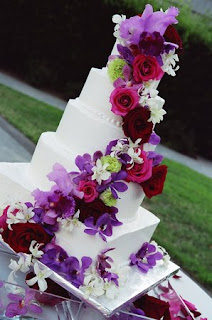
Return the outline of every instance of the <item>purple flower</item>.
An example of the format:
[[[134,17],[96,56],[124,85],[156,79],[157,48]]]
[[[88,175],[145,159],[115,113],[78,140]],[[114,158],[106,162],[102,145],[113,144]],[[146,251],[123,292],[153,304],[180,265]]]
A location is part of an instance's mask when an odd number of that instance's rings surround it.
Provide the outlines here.
[[[112,234],[112,226],[110,216],[108,213],[105,213],[99,217],[96,222],[96,224],[94,224],[94,218],[92,217],[85,219],[84,223],[87,228],[88,226],[88,229],[85,229],[84,232],[90,235],[95,235],[98,233],[102,240],[106,242],[106,236],[111,236]]]
[[[143,13],[141,17],[137,16],[125,20],[121,23],[120,28],[120,35],[125,41],[127,45],[138,45],[142,33],[145,32],[151,33],[156,32],[160,33],[161,36],[163,36],[167,28],[171,24],[175,24],[178,22],[175,17],[179,14],[179,10],[175,7],[171,7],[165,12],[160,11],[154,12],[152,6],[149,4],[147,4]]]
[[[136,254],[132,253],[129,258],[130,258],[131,262],[130,265],[137,265],[138,269],[142,272],[143,272],[147,273],[149,269],[156,265],[156,260],[161,260],[163,257],[162,253],[156,251],[156,247],[152,244],[147,242],[145,242]]]
[[[156,57],[163,53],[165,48],[164,45],[164,39],[160,34],[159,32],[147,33],[149,32],[143,32],[140,37],[140,40],[138,45],[139,47],[139,49],[142,54],[154,56]]]
[[[114,81],[113,86],[116,88],[131,88],[135,90],[136,91],[141,90],[143,85],[140,83],[135,82],[135,81],[132,76],[132,69],[129,65],[125,65],[123,68],[123,74],[124,78],[118,78],[118,79]]]
[[[89,257],[83,256],[81,259],[81,267],[79,261],[76,257],[68,257],[65,262],[66,273],[66,277],[74,286],[78,288],[82,285],[83,285],[84,279],[84,273],[87,268],[89,268],[92,262],[92,259]]]
[[[39,314],[43,311],[41,307],[40,307],[34,302],[35,300],[34,294],[26,291],[26,295],[24,298],[22,295],[18,294],[14,294],[10,293],[8,294],[8,298],[14,302],[9,303],[7,307],[6,308],[5,316],[11,318],[17,315],[26,315],[28,311]]]
[[[78,184],[79,182],[79,181],[83,180],[88,181],[86,180],[91,180],[91,177],[93,173],[92,169],[95,164],[95,162],[103,156],[102,152],[100,151],[96,151],[93,155],[93,157],[90,157],[92,156],[86,153],[83,156],[79,155],[76,157],[75,162],[76,166],[79,168],[80,172],[75,172],[71,174],[75,174],[74,180],[73,178],[74,183]]]
[[[107,181],[103,182],[101,186],[97,186],[97,191],[100,193],[107,189],[110,189],[112,194],[115,199],[119,199],[117,191],[118,192],[125,192],[128,188],[127,184],[124,182],[119,180],[124,180],[127,176],[127,172],[122,170],[117,173],[112,173],[111,176],[110,181]]]
[[[123,59],[130,65],[134,64],[133,63],[134,57],[130,49],[119,44],[118,43],[117,48],[118,50]]]
[[[57,245],[53,243],[50,243],[46,245],[44,251],[45,252],[41,258],[40,261],[53,270],[57,272],[64,273],[65,271],[65,262],[68,257],[67,253],[64,249]]]
[[[163,158],[163,156],[159,154],[157,154],[157,153],[153,151],[149,151],[148,154],[148,159],[152,159],[153,161],[152,165],[153,167],[158,165],[162,162]]]
[[[109,272],[107,269],[111,269],[111,264],[109,263],[114,261],[113,260],[110,256],[106,255],[107,252],[115,249],[113,248],[109,248],[111,249],[105,249],[101,251],[100,255],[97,256],[97,260],[96,269],[101,278],[103,278],[103,280],[107,279],[109,282],[113,281],[118,287],[118,278],[119,278],[117,274]]]
[[[149,142],[149,143],[153,145],[158,145],[159,144],[161,139],[160,140],[160,136],[159,136],[154,132],[153,131],[150,137]]]

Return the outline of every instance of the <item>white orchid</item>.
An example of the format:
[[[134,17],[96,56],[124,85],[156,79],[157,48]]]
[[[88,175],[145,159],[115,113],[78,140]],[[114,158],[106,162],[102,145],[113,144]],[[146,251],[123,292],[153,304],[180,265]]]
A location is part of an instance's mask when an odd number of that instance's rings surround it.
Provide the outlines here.
[[[162,56],[163,63],[162,70],[168,74],[172,76],[176,76],[176,72],[179,68],[179,66],[176,66],[176,62],[179,62],[179,58],[177,54],[176,54],[174,49],[167,54],[165,52]]]
[[[57,223],[58,221],[61,225],[61,228],[65,230],[65,231],[72,232],[74,228],[74,227],[78,227],[82,224],[79,220],[79,218],[80,210],[78,210],[73,217],[65,219],[59,218],[57,218]]]
[[[80,287],[84,292],[86,298],[87,298],[91,295],[95,297],[98,297],[104,295],[105,292],[104,287],[104,282],[102,278],[100,278],[100,277],[94,269],[93,267],[91,271],[91,269],[89,269],[90,273],[85,274],[83,286]]]
[[[10,205],[7,211],[7,219],[6,221],[10,230],[12,230],[11,224],[21,223],[27,223],[25,222],[35,223],[33,219],[32,219],[34,215],[33,208],[34,207],[29,207],[29,208],[23,203],[18,202],[13,205]]]
[[[26,280],[26,282],[29,286],[33,286],[37,281],[39,288],[40,291],[45,291],[47,288],[47,283],[45,279],[49,277],[52,273],[52,271],[47,269],[40,269],[40,268],[37,262],[34,265],[34,272],[36,276],[30,279],[31,280]]]
[[[120,33],[119,28],[120,30],[120,25],[122,22],[122,21],[126,20],[126,15],[122,15],[117,14],[113,15],[112,20],[112,22],[116,24],[114,28],[114,34],[113,32],[114,37],[115,37],[120,40],[121,40],[120,37]]]
[[[119,289],[120,288],[116,286],[114,282],[110,281],[110,282],[106,280],[104,284],[104,288],[105,294],[107,298],[112,300],[113,299],[117,297]]]
[[[20,257],[18,261],[16,261],[12,259],[10,261],[9,267],[12,271],[10,273],[8,277],[8,282],[15,283],[16,283],[15,279],[17,276],[16,277],[16,272],[20,271],[24,273],[25,273],[28,271],[29,271],[32,259],[32,256],[29,254],[20,254]]]
[[[44,245],[42,244],[37,243],[35,240],[32,240],[30,245],[29,250],[32,254],[32,255],[34,258],[38,258],[38,259],[42,257],[43,253],[43,251],[39,250],[40,246]]]
[[[96,166],[93,167],[92,170],[93,171],[92,180],[96,180],[100,186],[103,180],[104,181],[105,181],[109,179],[111,175],[111,173],[105,169],[110,165],[107,163],[103,165],[100,159],[99,158],[96,162]]]
[[[165,266],[167,267],[169,263],[170,259],[170,257],[168,253],[165,248],[157,244],[157,241],[156,243],[153,239],[150,243],[156,247],[156,251],[160,252],[163,256],[163,261]]]

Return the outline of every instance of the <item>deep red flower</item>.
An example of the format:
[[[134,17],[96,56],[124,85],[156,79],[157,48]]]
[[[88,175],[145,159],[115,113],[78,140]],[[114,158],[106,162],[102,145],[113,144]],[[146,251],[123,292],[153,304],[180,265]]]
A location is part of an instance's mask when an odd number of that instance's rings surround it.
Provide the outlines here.
[[[145,181],[140,184],[142,187],[145,194],[148,198],[150,198],[159,194],[162,193],[165,180],[167,172],[167,166],[165,165],[161,165],[159,166],[153,167],[152,171],[152,175],[150,179]]]
[[[144,311],[145,315],[145,316],[156,319],[160,320],[161,318],[164,320],[171,320],[171,317],[169,311],[169,303],[158,299],[154,297],[150,296],[146,294],[134,302],[135,307]]]
[[[134,143],[138,138],[142,139],[141,143],[149,142],[148,141],[152,132],[153,127],[153,123],[148,121],[150,117],[150,112],[149,110],[144,108],[145,107],[136,107],[136,108],[130,111],[129,112],[123,119],[123,129],[126,136],[131,138],[131,139]]]
[[[109,207],[104,204],[100,199],[97,199],[92,202],[88,203],[86,203],[81,200],[77,201],[77,209],[81,210],[80,211],[79,220],[82,222],[84,222],[84,220],[90,217],[93,217],[94,219],[95,224],[97,220],[101,215],[102,215],[105,213],[112,213],[113,211],[112,207]]]
[[[179,54],[182,54],[183,50],[183,45],[182,40],[177,31],[173,25],[169,25],[166,30],[164,36],[164,37],[166,41],[174,43],[178,45],[180,47],[175,51]]]
[[[139,83],[144,81],[155,80],[160,80],[164,74],[164,73],[159,64],[158,63],[156,58],[152,56],[148,56],[143,54],[138,54],[135,58],[133,62],[133,79]]]
[[[8,228],[3,231],[2,236],[5,242],[8,243],[11,248],[16,252],[30,253],[29,248],[31,244],[31,241],[34,240],[41,244],[46,244],[50,242],[52,238],[45,230],[41,225],[33,223],[18,223],[12,225],[12,230],[8,229]]]

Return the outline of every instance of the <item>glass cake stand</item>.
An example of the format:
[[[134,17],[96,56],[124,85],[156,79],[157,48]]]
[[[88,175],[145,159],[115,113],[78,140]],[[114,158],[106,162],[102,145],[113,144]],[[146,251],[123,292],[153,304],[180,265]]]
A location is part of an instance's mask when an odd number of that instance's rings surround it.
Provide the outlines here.
[[[140,296],[148,292],[159,284],[173,275],[179,270],[179,266],[172,262],[170,262],[166,268],[163,263],[158,262],[158,264],[146,274],[141,273],[134,268],[131,268],[126,287],[120,288],[119,297],[112,300],[105,297],[94,298],[94,297],[85,298],[83,292],[75,287],[69,282],[55,272],[52,272],[51,279],[60,285],[72,294],[74,298],[74,304],[83,309],[79,312],[83,315],[82,310],[84,310],[87,305],[87,312],[98,312],[98,319],[104,319],[109,318],[113,315],[117,314],[117,312],[121,310],[127,305],[138,298]],[[0,251],[1,258],[0,260],[1,270],[5,269],[5,274],[2,279],[2,271],[0,277],[1,280],[7,280],[7,277],[10,271],[8,267],[11,258],[16,258],[16,254],[14,252],[7,244],[3,242],[1,247],[3,251]],[[20,285],[26,286],[24,276],[22,273],[18,279]],[[63,302],[60,308],[64,309],[64,306],[67,306],[66,310],[70,309],[70,305],[65,304],[68,302]],[[48,270],[49,268],[38,261],[39,265]],[[69,319],[76,319],[73,317]],[[117,317],[112,320],[118,319]]]

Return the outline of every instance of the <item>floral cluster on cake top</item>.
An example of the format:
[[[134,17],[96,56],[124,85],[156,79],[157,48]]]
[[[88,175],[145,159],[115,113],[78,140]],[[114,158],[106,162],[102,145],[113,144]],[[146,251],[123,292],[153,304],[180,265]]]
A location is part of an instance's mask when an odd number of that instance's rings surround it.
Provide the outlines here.
[[[127,191],[129,183],[134,182],[140,185],[147,197],[152,197],[162,192],[167,171],[167,167],[161,164],[163,157],[155,152],[155,148],[160,141],[160,137],[154,132],[155,124],[160,122],[166,112],[163,108],[164,100],[158,96],[157,84],[165,72],[174,76],[177,69],[175,65],[178,60],[177,51],[182,49],[181,41],[175,29],[170,25],[177,22],[178,9],[171,7],[166,12],[160,11],[154,13],[151,6],[147,5],[142,15],[128,19],[124,16],[114,15],[113,20],[118,23],[115,28],[115,34],[119,43],[117,47],[119,54],[110,56],[108,64],[108,74],[114,86],[110,99],[112,106],[112,112],[123,117],[123,129],[125,136],[121,139],[110,141],[104,152],[96,151],[93,155],[87,154],[77,156],[75,160],[77,171],[68,172],[61,164],[55,164],[52,172],[47,176],[54,184],[49,192],[37,189],[33,192],[34,202],[18,203],[5,206],[2,210],[0,217],[1,238],[20,256],[18,263],[11,263],[10,267],[12,271],[10,277],[14,282],[14,276],[17,271],[28,272],[34,264],[34,276],[26,280],[30,287],[38,283],[40,290],[44,291],[48,288],[46,279],[51,275],[51,271],[42,269],[36,260],[40,260],[44,264],[70,281],[75,287],[80,288],[88,295],[100,296],[104,294],[112,298],[117,294],[119,286],[123,283],[130,266],[135,267],[142,272],[146,272],[156,264],[157,260],[167,261],[168,257],[166,251],[155,243],[142,243],[139,251],[132,253],[129,257],[128,265],[122,268],[114,267],[109,252],[115,248],[108,248],[99,253],[95,262],[89,257],[83,256],[80,262],[75,256],[68,256],[67,252],[56,243],[55,234],[60,226],[69,232],[80,225],[84,227],[84,232],[92,237],[97,235],[104,241],[113,234],[113,228],[119,227],[123,223],[117,219],[117,202],[123,192]]]

